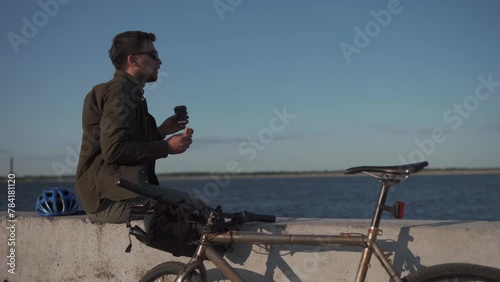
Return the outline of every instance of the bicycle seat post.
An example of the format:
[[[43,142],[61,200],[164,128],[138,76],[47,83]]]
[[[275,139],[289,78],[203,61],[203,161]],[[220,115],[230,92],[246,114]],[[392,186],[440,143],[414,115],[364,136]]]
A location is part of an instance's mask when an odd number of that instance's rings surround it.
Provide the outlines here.
[[[379,196],[371,224],[368,233],[366,243],[364,248],[356,277],[356,282],[361,282],[365,280],[370,259],[374,249],[380,249],[376,243],[377,237],[383,233],[379,228],[383,210],[390,211],[397,218],[402,218],[401,205],[404,212],[404,203],[397,202],[392,208],[385,205],[387,195],[390,187],[401,182],[409,177],[409,175],[419,172],[428,165],[428,162],[420,162],[394,166],[362,166],[349,168],[344,171],[345,174],[354,174],[363,173],[377,179],[381,184]],[[395,276],[395,271],[391,268],[389,273],[391,277]],[[400,281],[396,276],[396,281]]]
[[[378,229],[380,225],[380,223],[386,200],[390,187],[395,184],[400,183],[400,179],[385,175],[379,178],[379,180],[380,184],[381,182],[379,196],[371,224],[371,228],[375,228]]]
[[[383,174],[380,176],[374,175],[370,173],[366,172],[365,173],[378,179],[381,184],[379,196],[371,224],[370,228],[369,228],[367,237],[366,246],[363,251],[361,259],[359,264],[358,271],[355,282],[365,281],[371,257],[373,253],[373,245],[376,241],[378,236],[382,234],[382,232],[379,228],[380,223],[386,200],[389,189],[391,186],[400,182],[400,179],[392,175]]]

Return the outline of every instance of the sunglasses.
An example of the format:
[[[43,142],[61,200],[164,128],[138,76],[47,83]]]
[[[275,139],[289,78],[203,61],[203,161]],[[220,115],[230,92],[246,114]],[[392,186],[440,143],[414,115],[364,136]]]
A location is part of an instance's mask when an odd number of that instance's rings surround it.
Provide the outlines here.
[[[148,51],[136,53],[132,54],[135,55],[144,55],[142,54],[149,55],[150,57],[150,58],[156,61],[157,60],[159,60],[158,52],[155,50],[151,50],[153,51]]]

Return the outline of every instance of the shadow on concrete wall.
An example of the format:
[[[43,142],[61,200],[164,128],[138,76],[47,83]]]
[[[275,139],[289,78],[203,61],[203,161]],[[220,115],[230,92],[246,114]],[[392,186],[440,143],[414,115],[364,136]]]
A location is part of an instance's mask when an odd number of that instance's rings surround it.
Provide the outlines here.
[[[307,275],[310,270],[305,269],[293,269],[282,257],[296,253],[314,253],[317,260],[322,258],[327,259],[328,255],[321,255],[322,252],[334,251],[343,252],[352,252],[359,253],[361,258],[362,246],[353,246],[333,247],[318,245],[319,246],[301,245],[274,245],[260,246],[245,244],[238,244],[234,246],[234,252],[226,254],[225,258],[236,264],[243,265],[252,252],[257,252],[262,255],[267,255],[266,266],[264,275],[247,270],[243,268],[235,268],[238,273],[250,281],[273,281],[274,272],[279,269],[291,282],[298,282],[307,281]],[[393,262],[393,266],[397,273],[402,273],[408,270],[408,274],[413,273],[425,267],[420,261],[420,257],[412,252],[409,247],[409,243],[416,239],[411,235],[411,229],[419,227],[435,227],[467,223],[467,221],[439,222],[401,227],[397,241],[384,239],[381,237],[376,241],[386,254],[390,254],[390,258]],[[209,281],[216,281],[225,279],[224,275],[217,269],[212,269],[207,271]],[[377,258],[373,255],[371,263],[377,263]],[[275,230],[271,233],[281,233]],[[244,231],[258,231],[247,229]],[[307,261],[302,266],[306,265],[307,269]]]
[[[419,270],[427,266],[421,265],[419,254],[413,254],[409,247],[409,243],[419,239],[412,236],[410,232],[412,228],[423,227],[439,227],[467,223],[472,221],[442,221],[444,222],[439,222],[408,226],[402,227],[399,232],[397,241],[389,240],[378,240],[379,245],[384,251],[393,253],[393,267],[398,273],[402,273],[404,271],[408,271],[408,274],[414,273]],[[441,263],[447,263],[446,261]]]

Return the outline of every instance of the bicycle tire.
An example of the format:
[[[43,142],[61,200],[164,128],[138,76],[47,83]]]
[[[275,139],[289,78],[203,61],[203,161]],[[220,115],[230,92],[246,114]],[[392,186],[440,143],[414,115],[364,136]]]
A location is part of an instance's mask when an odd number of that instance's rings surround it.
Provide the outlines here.
[[[184,263],[175,261],[171,261],[160,264],[153,268],[149,271],[141,278],[140,282],[166,282],[175,281],[177,275],[185,265]],[[201,267],[196,271],[192,271],[184,282],[206,282],[206,270],[202,264]]]
[[[500,282],[500,269],[485,266],[463,263],[452,263],[448,264],[444,264],[432,266],[425,268],[407,276],[402,280],[408,282],[444,282],[448,281],[467,282],[477,281],[486,282]]]

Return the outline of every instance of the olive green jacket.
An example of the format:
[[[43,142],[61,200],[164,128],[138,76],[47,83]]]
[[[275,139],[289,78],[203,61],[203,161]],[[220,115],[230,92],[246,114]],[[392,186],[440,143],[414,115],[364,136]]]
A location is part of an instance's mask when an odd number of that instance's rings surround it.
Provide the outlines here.
[[[136,197],[139,195],[114,185],[119,178],[123,178],[139,184],[159,184],[155,172],[155,159],[167,157],[168,153],[168,146],[158,132],[156,121],[148,112],[146,101],[143,96],[144,92],[142,87],[132,82],[126,73],[121,71],[116,71],[112,80],[94,87],[87,95],[84,102],[82,122],[83,128],[83,136],[75,184],[76,192],[86,213],[95,213],[102,199],[108,199],[118,201]]]

